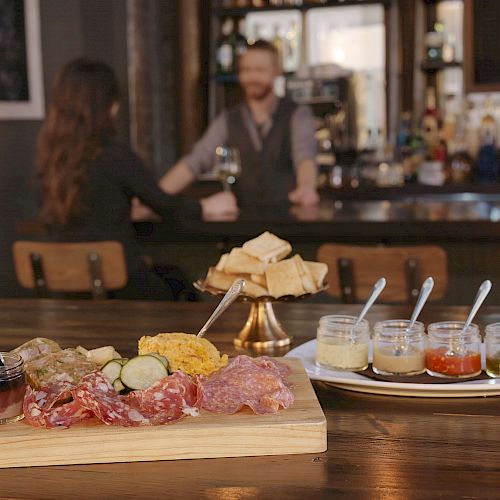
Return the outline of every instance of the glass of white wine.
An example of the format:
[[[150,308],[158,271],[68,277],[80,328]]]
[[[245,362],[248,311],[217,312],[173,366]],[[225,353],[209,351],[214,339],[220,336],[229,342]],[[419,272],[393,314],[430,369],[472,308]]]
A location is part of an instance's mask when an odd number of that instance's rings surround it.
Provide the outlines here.
[[[222,146],[218,146],[215,151],[214,174],[222,183],[224,191],[231,191],[233,186],[240,175],[242,170],[239,150],[235,148],[231,148]]]

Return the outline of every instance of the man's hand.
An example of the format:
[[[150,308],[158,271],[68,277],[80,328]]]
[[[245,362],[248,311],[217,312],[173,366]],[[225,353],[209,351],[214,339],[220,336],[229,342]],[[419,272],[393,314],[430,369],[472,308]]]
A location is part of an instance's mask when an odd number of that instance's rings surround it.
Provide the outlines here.
[[[289,193],[288,197],[291,203],[302,206],[308,207],[315,206],[319,203],[320,199],[319,195],[316,189],[311,187],[298,186],[295,190]]]
[[[231,214],[237,214],[239,211],[236,198],[232,192],[220,192],[208,197],[200,200],[202,208],[202,215],[205,220],[212,220],[219,216]]]

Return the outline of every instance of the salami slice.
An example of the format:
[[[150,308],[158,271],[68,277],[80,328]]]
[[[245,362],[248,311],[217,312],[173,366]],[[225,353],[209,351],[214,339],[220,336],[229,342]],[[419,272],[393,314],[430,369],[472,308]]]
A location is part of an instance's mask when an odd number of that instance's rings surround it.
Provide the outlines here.
[[[56,404],[67,399],[74,386],[68,383],[62,383],[58,384],[54,384],[37,392],[28,386],[24,399],[23,408],[26,421],[31,425],[37,427],[45,427],[49,428],[58,427],[69,427],[76,423],[93,416],[92,412],[82,407],[78,403],[74,401],[58,405]]]
[[[199,386],[185,373],[179,371],[157,382],[145,390],[131,392],[126,398],[128,403],[135,408],[141,413],[148,416],[150,425],[158,425],[175,422],[186,415],[191,415],[196,416],[201,403],[201,394]]]
[[[263,368],[273,371],[280,376],[285,385],[289,386],[289,381],[288,383],[287,377],[290,371],[290,367],[284,363],[281,363],[269,357],[265,356],[260,356],[262,357],[252,358],[252,359],[257,365]]]
[[[226,366],[208,378],[201,381],[203,393],[202,407],[208,411],[216,413],[232,414],[238,411],[244,406],[249,406],[256,414],[269,414],[276,413],[280,407],[286,408],[292,404],[294,400],[291,390],[285,383],[285,368],[275,361],[268,358],[251,358],[243,355],[237,357]]]
[[[84,377],[76,389],[72,390],[73,398],[83,407],[91,411],[105,424],[126,426],[157,425],[175,422],[188,414],[196,414],[201,401],[200,390],[188,375],[178,372],[157,382],[147,389],[140,391],[134,391],[125,396],[119,395],[110,383],[105,375],[100,372],[95,372]]]
[[[100,420],[107,425],[136,426],[150,424],[149,419],[128,403],[123,396],[119,395],[102,372],[94,372],[82,378],[79,385],[71,391],[75,402],[76,401],[83,407],[90,411]]]

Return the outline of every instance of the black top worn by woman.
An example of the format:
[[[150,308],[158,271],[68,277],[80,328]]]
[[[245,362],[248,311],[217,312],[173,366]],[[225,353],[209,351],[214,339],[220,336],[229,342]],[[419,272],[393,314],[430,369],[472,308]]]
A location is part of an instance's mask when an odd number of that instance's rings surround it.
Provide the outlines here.
[[[86,181],[82,194],[82,210],[67,225],[53,224],[48,228],[52,240],[74,242],[83,241],[117,240],[123,243],[129,276],[126,295],[131,298],[170,298],[171,293],[166,284],[154,273],[147,268],[142,258],[130,216],[132,198],[136,197],[164,218],[179,221],[183,219],[199,219],[201,215],[201,207],[198,201],[167,194],[160,189],[153,175],[130,149],[122,145],[112,143],[104,147],[89,167]]]

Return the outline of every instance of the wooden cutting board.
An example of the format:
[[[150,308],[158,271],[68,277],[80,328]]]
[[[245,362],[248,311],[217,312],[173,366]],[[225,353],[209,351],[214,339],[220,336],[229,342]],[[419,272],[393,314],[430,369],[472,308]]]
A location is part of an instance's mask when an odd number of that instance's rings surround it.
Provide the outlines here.
[[[67,429],[46,429],[34,428],[22,421],[12,424],[0,425],[0,468],[13,467],[146,461],[246,456],[315,453],[327,451],[327,429],[326,420],[313,388],[300,361],[293,358],[279,358],[293,369],[289,378],[293,386],[295,401],[292,406],[273,415],[256,415],[246,408],[233,415],[217,415],[204,412],[198,417],[188,417],[177,423],[163,426],[130,428],[107,426],[94,419],[79,424]]]

